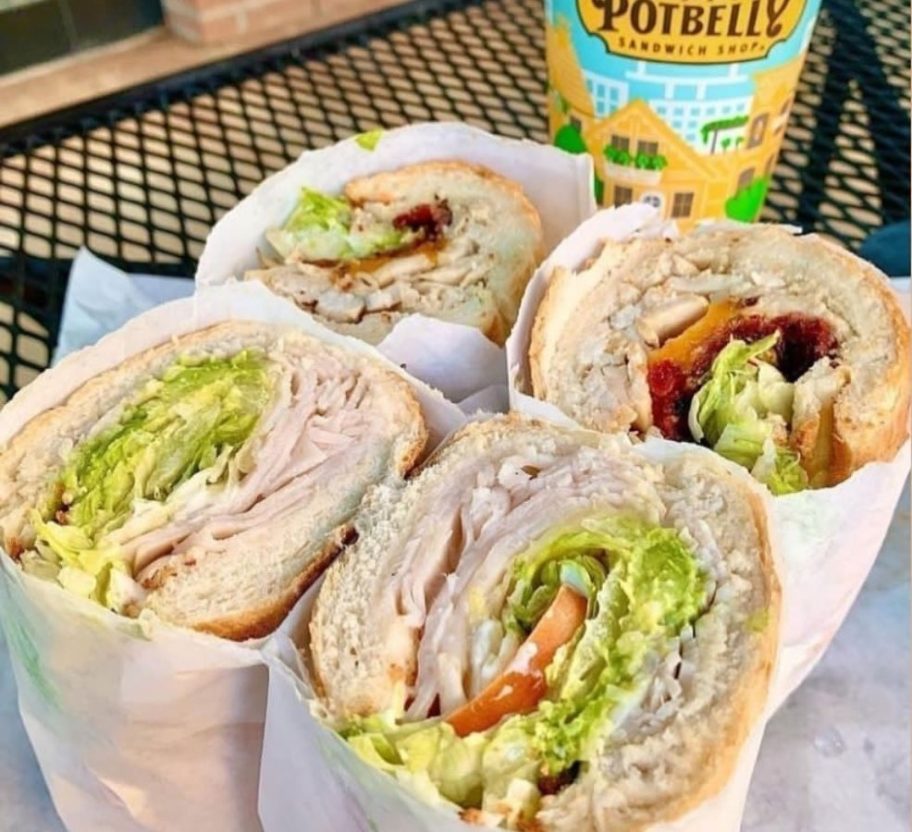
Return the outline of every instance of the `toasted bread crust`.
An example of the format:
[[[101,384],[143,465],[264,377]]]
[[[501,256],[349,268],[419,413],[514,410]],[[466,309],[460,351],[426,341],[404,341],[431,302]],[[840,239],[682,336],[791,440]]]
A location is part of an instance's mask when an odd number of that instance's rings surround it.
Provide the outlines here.
[[[890,461],[902,446],[909,434],[910,380],[910,329],[896,296],[881,272],[871,265],[859,260],[844,249],[815,235],[810,235],[845,263],[846,270],[856,272],[860,279],[876,291],[889,315],[894,342],[896,359],[882,376],[878,386],[867,399],[868,410],[861,414],[848,402],[844,393],[840,394],[834,402],[834,422],[833,453],[828,484],[833,485],[845,480],[854,472],[869,462]]]
[[[279,626],[303,594],[343,550],[354,535],[352,524],[339,527],[326,542],[322,551],[314,557],[306,569],[298,575],[284,593],[258,608],[249,610],[237,615],[214,619],[196,624],[193,629],[233,641],[244,641],[267,636]]]

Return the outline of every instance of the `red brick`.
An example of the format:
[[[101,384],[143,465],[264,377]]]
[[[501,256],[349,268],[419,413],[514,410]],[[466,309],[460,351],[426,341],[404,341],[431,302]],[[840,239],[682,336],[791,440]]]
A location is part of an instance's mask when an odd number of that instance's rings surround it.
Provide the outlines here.
[[[246,0],[245,5],[252,29],[260,31],[286,24],[292,24],[286,35],[291,36],[301,31],[306,31],[316,27],[318,17],[313,0]]]
[[[166,8],[166,23],[176,34],[190,41],[204,43],[218,43],[234,39],[248,31],[248,16],[243,10],[239,10],[236,3],[224,11],[218,11],[203,13],[172,8],[172,0],[168,0]]]
[[[249,31],[249,20],[246,14],[242,11],[221,16],[213,17],[204,16],[201,20],[200,27],[202,41],[206,43],[217,43],[231,40]]]

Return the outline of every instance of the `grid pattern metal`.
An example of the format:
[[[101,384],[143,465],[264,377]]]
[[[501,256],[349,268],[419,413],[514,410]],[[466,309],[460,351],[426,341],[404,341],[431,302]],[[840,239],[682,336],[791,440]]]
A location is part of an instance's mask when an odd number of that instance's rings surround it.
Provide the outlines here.
[[[81,245],[129,270],[191,276],[210,225],[267,174],[287,164],[306,148],[324,146],[354,132],[430,119],[460,119],[503,134],[547,141],[542,0],[419,0],[408,5],[263,50],[0,130],[0,395],[8,397],[48,365],[57,334],[70,261]],[[903,0],[825,0],[766,208],[765,219],[800,223],[856,246],[878,225],[909,216],[909,7]]]

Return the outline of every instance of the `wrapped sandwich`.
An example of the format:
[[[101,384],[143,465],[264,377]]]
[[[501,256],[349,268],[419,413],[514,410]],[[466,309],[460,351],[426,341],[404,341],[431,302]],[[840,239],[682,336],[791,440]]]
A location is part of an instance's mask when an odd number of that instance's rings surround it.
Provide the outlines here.
[[[149,609],[166,622],[240,640],[268,634],[347,539],[351,518],[369,485],[407,471],[424,448],[426,431],[419,405],[406,381],[376,360],[327,343],[286,325],[229,321],[183,335],[135,355],[89,380],[58,406],[32,419],[6,444],[0,456],[0,523],[5,551],[27,571],[130,617]]]
[[[710,227],[676,239],[639,239],[607,243],[578,270],[556,268],[535,316],[528,353],[533,393],[583,425],[601,430],[657,431],[671,440],[699,442],[746,468],[776,494],[839,483],[868,462],[892,460],[907,436],[909,397],[909,327],[884,275],[854,256],[814,235],[797,236],[784,227],[761,226]]]
[[[246,279],[257,280],[309,312],[330,328],[377,345],[403,317],[415,313],[477,328],[492,341],[502,345],[514,321],[525,286],[543,253],[543,233],[538,213],[519,185],[484,167],[459,161],[428,161],[349,180],[341,193],[324,193],[302,184],[298,202],[284,224],[265,233],[271,251],[266,251],[262,268],[246,272]]]
[[[621,439],[507,417],[473,424],[456,434],[404,488],[381,486],[373,491],[358,522],[359,540],[329,569],[311,614],[308,659],[322,716],[363,759],[446,813],[473,823],[529,830],[637,830],[681,816],[724,788],[747,738],[761,720],[776,650],[780,592],[760,500],[748,484],[706,453],[684,452],[663,463],[650,460]]]

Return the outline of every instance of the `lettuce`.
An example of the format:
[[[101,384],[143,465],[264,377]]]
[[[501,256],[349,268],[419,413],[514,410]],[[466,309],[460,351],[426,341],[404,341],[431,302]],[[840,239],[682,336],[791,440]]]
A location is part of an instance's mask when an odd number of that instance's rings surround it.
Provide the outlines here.
[[[168,498],[182,486],[196,480],[200,487],[215,487],[227,478],[230,460],[251,435],[272,395],[273,381],[265,357],[244,350],[232,357],[177,361],[160,378],[149,381],[124,410],[119,420],[76,446],[42,502],[29,516],[36,535],[35,547],[42,560],[58,568],[57,579],[64,587],[112,608],[118,608],[129,572],[116,540],[118,531],[129,521],[140,521],[144,528],[153,528],[169,519]]]
[[[387,715],[377,715],[354,721],[339,732],[363,761],[407,784],[427,802],[433,804],[448,802],[464,808],[479,808],[499,811],[515,819],[531,819],[538,807],[539,793],[537,786],[540,765],[533,752],[530,732],[521,724],[509,722],[492,731],[458,737],[450,725],[438,719],[398,725]]]
[[[357,144],[363,149],[369,151],[375,150],[383,135],[384,131],[380,128],[376,128],[359,134],[354,137]]]
[[[697,617],[705,601],[705,580],[692,554],[674,530],[648,524],[629,518],[606,518],[583,521],[584,528],[605,550],[610,568],[596,599],[594,614],[589,619],[557,682],[557,697],[542,703],[537,712],[525,718],[534,723],[534,744],[548,772],[554,775],[590,755],[592,741],[617,708],[638,692],[647,655],[664,652],[670,639]]]
[[[538,782],[541,775],[558,775],[593,756],[595,740],[622,708],[636,697],[649,682],[650,656],[663,655],[682,628],[697,618],[706,603],[706,580],[689,548],[673,530],[628,517],[583,518],[576,527],[556,529],[518,555],[510,574],[503,618],[508,625],[529,632],[547,608],[562,583],[569,584],[589,598],[589,615],[576,639],[560,649],[546,672],[549,692],[533,713],[510,716],[486,731],[459,738],[448,724],[438,719],[398,726],[391,715],[379,715],[348,724],[341,732],[362,759],[418,787],[426,797],[430,788],[442,799],[464,806],[496,811],[514,819],[534,817],[539,798]]]
[[[286,259],[293,257],[312,262],[327,261],[331,262],[365,258],[400,248],[416,239],[416,232],[409,229],[396,229],[391,222],[361,216],[356,225],[351,205],[343,198],[332,197],[303,187],[296,207],[282,228],[267,231],[267,239],[280,256]]]
[[[532,553],[517,560],[514,566],[513,587],[508,600],[504,616],[505,626],[527,634],[552,602],[561,584],[567,584],[592,602],[606,575],[606,566],[602,559],[603,553],[597,539],[584,530],[560,532],[537,545]]]
[[[763,356],[774,347],[779,337],[778,332],[751,344],[733,339],[714,360],[708,379],[692,398],[688,421],[691,433],[697,441],[702,441],[722,456],[748,469],[775,494],[789,493],[807,488],[808,481],[796,454],[784,445],[788,425],[792,418],[793,387],[773,365],[763,360]]]
[[[398,725],[387,716],[376,715],[353,723],[342,732],[343,736],[363,760],[384,771],[408,774],[411,781],[417,776],[426,778],[439,799],[447,800],[462,806],[480,806],[483,787],[482,775],[484,749],[492,744],[485,734],[476,734],[463,738],[458,737],[450,725],[437,719],[418,723]],[[422,790],[429,790],[426,783]]]
[[[808,477],[796,453],[787,448],[775,445],[771,440],[766,440],[762,453],[753,466],[751,472],[756,479],[766,485],[775,496],[798,492],[808,487]]]

